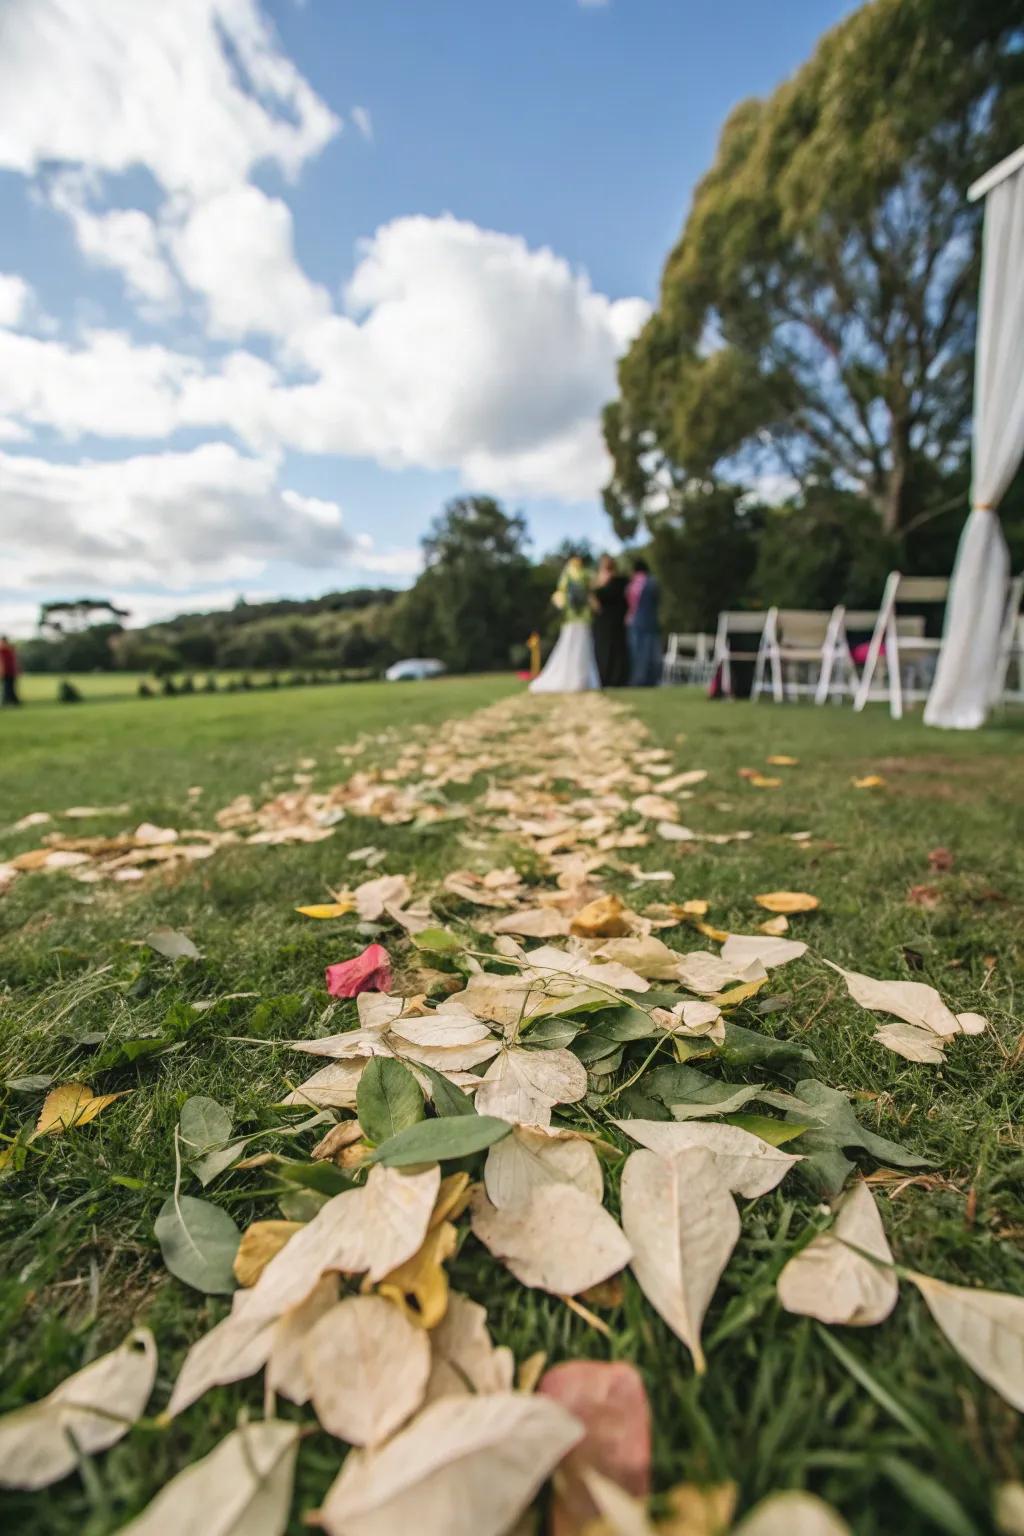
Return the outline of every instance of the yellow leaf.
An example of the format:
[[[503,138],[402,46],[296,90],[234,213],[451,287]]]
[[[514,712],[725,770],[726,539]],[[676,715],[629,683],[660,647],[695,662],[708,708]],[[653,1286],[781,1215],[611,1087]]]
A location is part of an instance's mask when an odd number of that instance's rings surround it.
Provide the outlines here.
[[[543,1351],[537,1351],[521,1362],[518,1368],[516,1386],[519,1392],[528,1395],[536,1390],[547,1363],[547,1353]]]
[[[759,925],[759,931],[769,936],[781,936],[788,931],[789,923],[787,918],[783,913],[767,920]]]
[[[723,943],[730,937],[730,933],[726,930],[722,930],[709,924],[697,921],[692,926],[703,935],[717,942]]]
[[[630,933],[630,925],[622,902],[615,894],[608,894],[592,901],[580,909],[571,921],[571,934],[581,937],[619,937]]]
[[[457,1230],[451,1222],[443,1221],[429,1230],[421,1247],[412,1257],[385,1276],[378,1285],[379,1294],[396,1304],[410,1321],[428,1330],[437,1326],[444,1319],[448,1304],[448,1276],[442,1264],[454,1254],[457,1243]]]
[[[125,1094],[119,1093],[95,1095],[87,1085],[76,1083],[59,1085],[47,1095],[41,1110],[34,1135],[59,1134],[73,1127],[85,1124],[93,1120],[106,1107]]]
[[[819,907],[819,899],[806,893],[787,891],[776,891],[756,895],[755,900],[759,906],[773,913],[790,914],[814,910]]]
[[[859,789],[871,789],[881,787],[885,785],[886,781],[881,775],[875,774],[871,774],[859,778],[855,777],[851,781],[854,788]]]
[[[669,1490],[664,1497],[668,1512],[657,1524],[658,1536],[721,1536],[731,1528],[737,1502],[737,1489],[734,1483],[701,1486],[683,1483]]]
[[[766,776],[760,773],[756,773],[749,776],[748,781],[753,787],[764,789],[781,787],[782,781],[779,777]]]
[[[442,1179],[432,1215],[429,1223],[431,1229],[448,1219],[457,1219],[467,1208],[471,1195],[469,1174],[462,1171]]]
[[[290,1239],[304,1224],[299,1222],[282,1220],[263,1220],[254,1222],[244,1232],[233,1262],[233,1272],[240,1286],[245,1287],[254,1286],[271,1260],[276,1256]]]
[[[702,899],[691,899],[679,904],[679,909],[684,915],[702,917],[706,915],[709,909],[709,901]]]
[[[337,918],[352,912],[355,908],[355,899],[347,899],[324,904],[318,904],[297,907],[295,910],[300,914],[310,918],[320,920]]]
[[[799,763],[799,758],[783,754],[775,754],[767,757],[766,761],[769,765],[776,766],[795,766]]]
[[[743,983],[731,989],[717,994],[707,1000],[721,1007],[735,1006],[753,996],[765,985],[769,977],[765,977],[753,982]]]

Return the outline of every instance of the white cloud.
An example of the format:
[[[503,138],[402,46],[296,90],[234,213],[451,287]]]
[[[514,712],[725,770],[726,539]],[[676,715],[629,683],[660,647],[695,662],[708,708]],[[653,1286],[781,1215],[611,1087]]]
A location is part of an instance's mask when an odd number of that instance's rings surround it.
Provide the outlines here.
[[[255,0],[175,0],[169,4],[116,0],[9,0],[0,10],[0,166],[32,175],[47,161],[61,161],[111,173],[146,166],[166,191],[206,196],[243,181],[257,164],[270,160],[291,176],[339,130],[338,120],[280,49]]]
[[[15,327],[22,321],[28,311],[31,299],[31,287],[20,275],[0,272],[0,326]]]
[[[139,209],[114,209],[96,213],[88,207],[89,191],[86,178],[74,173],[68,173],[56,179],[50,190],[50,201],[53,207],[66,215],[71,223],[79,250],[96,263],[120,272],[133,295],[160,310],[174,306],[178,297],[178,284],[161,248],[156,221]]]
[[[365,140],[372,143],[374,135],[372,119],[369,109],[363,106],[358,105],[351,108],[350,115],[353,123]]]
[[[257,581],[270,562],[320,572],[334,565],[351,566],[356,545],[337,505],[278,487],[274,462],[245,456],[226,443],[210,443],[188,452],[142,455],[121,461],[62,464],[0,452],[0,503],[4,508],[4,584],[11,592],[102,584],[121,590],[151,586],[184,590],[202,585]]]

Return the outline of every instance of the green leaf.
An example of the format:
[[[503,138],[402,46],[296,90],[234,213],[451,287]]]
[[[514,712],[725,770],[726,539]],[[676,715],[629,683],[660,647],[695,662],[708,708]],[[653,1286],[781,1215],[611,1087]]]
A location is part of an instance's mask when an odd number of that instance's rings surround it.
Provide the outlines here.
[[[97,1055],[92,1064],[92,1071],[97,1072],[132,1065],[149,1057],[159,1056],[180,1048],[169,1036],[157,1035],[133,1038],[108,1045]]]
[[[927,1519],[929,1529],[945,1532],[949,1536],[978,1536],[978,1528],[955,1497],[934,1479],[909,1462],[893,1455],[886,1455],[879,1459],[879,1468],[899,1490],[907,1501]]]
[[[448,1117],[425,1120],[400,1132],[377,1149],[369,1161],[395,1167],[457,1159],[482,1150],[507,1136],[512,1130],[511,1124],[498,1118],[475,1114],[471,1116]]]
[[[242,1235],[229,1215],[219,1207],[209,1202],[187,1196],[172,1197],[165,1201],[157,1216],[154,1229],[166,1266],[175,1277],[205,1294],[227,1294],[237,1289],[232,1266]]]
[[[437,954],[450,954],[464,949],[464,942],[448,929],[441,927],[431,927],[422,930],[418,933],[411,935],[412,943],[417,949]]]
[[[418,1070],[426,1076],[431,1086],[431,1096],[437,1115],[441,1117],[470,1116],[476,1113],[472,1100],[465,1092],[434,1068],[418,1063]]]
[[[12,1091],[30,1093],[43,1091],[49,1088],[55,1080],[53,1076],[48,1074],[33,1074],[24,1076],[6,1079],[4,1086]]]
[[[533,1020],[583,1014],[607,1010],[609,1002],[608,992],[594,989],[587,989],[568,997],[550,999],[533,1009],[525,1023],[532,1029]]]
[[[248,1144],[251,1138],[244,1138],[214,1149],[192,1162],[190,1166],[203,1187],[207,1187],[212,1180],[238,1160]]]
[[[725,1040],[720,1050],[720,1059],[729,1066],[743,1069],[756,1065],[763,1065],[774,1071],[785,1072],[788,1067],[794,1074],[817,1062],[814,1053],[808,1046],[796,1042],[777,1039],[726,1021],[725,1026]]]
[[[830,1133],[813,1129],[803,1132],[800,1147],[802,1160],[794,1169],[795,1175],[818,1195],[832,1199],[840,1193],[856,1167],[845,1155]]]
[[[424,1117],[423,1096],[414,1076],[402,1063],[391,1057],[373,1056],[359,1079],[356,1098],[359,1122],[365,1137],[372,1145],[379,1145]]]
[[[274,1170],[278,1177],[288,1182],[319,1193],[329,1197],[353,1188],[353,1182],[333,1164],[327,1161],[304,1163],[293,1162],[286,1159],[277,1159]]]
[[[727,1113],[740,1108],[751,1099],[760,1096],[762,1092],[760,1086],[722,1082],[686,1065],[676,1064],[656,1068],[641,1080],[644,1091],[667,1105],[676,1119],[700,1118]]]
[[[747,1131],[773,1146],[778,1147],[801,1135],[809,1128],[805,1125],[784,1121],[754,1113],[738,1113],[725,1116],[726,1122]]]
[[[668,1121],[672,1119],[671,1112],[662,1100],[649,1095],[639,1083],[624,1090],[616,1097],[615,1102],[620,1117]]]
[[[537,1018],[537,1023],[533,1022],[534,1015],[521,1029],[520,1035],[523,1042],[550,1048],[564,1048],[569,1046],[578,1035],[582,1025],[569,1019],[553,1015],[553,1016]]]
[[[910,1153],[903,1147],[872,1132],[860,1124],[845,1094],[829,1087],[814,1078],[798,1082],[792,1094],[770,1091],[760,1093],[763,1101],[784,1111],[788,1119],[805,1122],[826,1132],[835,1144],[841,1147],[857,1146],[867,1151],[881,1162],[901,1167],[915,1167],[927,1165],[928,1160]]]
[[[232,1117],[229,1111],[213,1099],[202,1096],[194,1096],[186,1100],[180,1112],[180,1137],[188,1161],[226,1143],[231,1135]]]

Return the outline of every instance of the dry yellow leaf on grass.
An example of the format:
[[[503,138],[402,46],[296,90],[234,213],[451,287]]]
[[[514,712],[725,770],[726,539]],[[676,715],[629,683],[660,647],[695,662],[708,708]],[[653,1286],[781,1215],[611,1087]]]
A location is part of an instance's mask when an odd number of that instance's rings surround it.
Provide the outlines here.
[[[47,1095],[41,1110],[34,1135],[59,1134],[67,1130],[90,1122],[114,1101],[124,1095],[124,1091],[96,1096],[87,1085],[76,1083],[59,1085]]]
[[[755,900],[759,906],[768,911],[781,914],[791,914],[815,910],[820,906],[818,898],[807,893],[788,891],[776,891],[756,895]]]
[[[795,766],[799,763],[799,758],[783,754],[775,754],[767,756],[766,761],[770,766]]]
[[[780,787],[782,783],[781,779],[777,777],[762,775],[764,774],[756,773],[749,777],[747,781],[754,787],[763,789]]]
[[[767,920],[759,925],[759,932],[775,937],[785,934],[790,926],[787,918],[783,913]]]
[[[658,1522],[657,1529],[659,1536],[723,1536],[731,1527],[737,1501],[737,1488],[733,1482],[703,1486],[692,1484],[681,1484],[667,1491],[664,1498],[669,1513]]]
[[[265,1220],[252,1223],[244,1232],[233,1262],[233,1272],[240,1286],[248,1288],[255,1285],[266,1266],[301,1227],[303,1223],[283,1220]]]
[[[602,937],[610,938],[624,936],[631,931],[625,908],[619,897],[609,893],[592,901],[580,909],[571,920],[571,933],[576,936],[593,938]]]
[[[885,786],[886,781],[883,776],[876,774],[871,774],[861,777],[856,777],[851,780],[853,787],[857,789],[871,789]]]
[[[341,917],[355,910],[356,901],[352,898],[329,903],[300,906],[295,909],[298,914],[314,919],[323,920]]]
[[[448,1304],[448,1277],[443,1265],[455,1253],[458,1235],[456,1227],[450,1221],[442,1221],[429,1230],[422,1246],[414,1256],[382,1278],[378,1287],[380,1295],[396,1306],[410,1323],[427,1331],[435,1327],[444,1319]]]

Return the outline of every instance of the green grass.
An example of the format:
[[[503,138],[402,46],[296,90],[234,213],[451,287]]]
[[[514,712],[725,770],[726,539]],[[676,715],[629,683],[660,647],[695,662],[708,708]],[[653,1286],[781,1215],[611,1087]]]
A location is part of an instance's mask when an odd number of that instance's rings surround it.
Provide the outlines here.
[[[161,694],[163,682],[150,674],[131,672],[94,672],[59,674],[25,674],[19,680],[19,694],[25,703],[42,704],[57,704],[61,682],[70,681],[86,701],[135,698],[143,681],[156,695]],[[302,673],[302,668],[280,668],[276,673],[255,669],[222,670],[197,667],[187,673],[181,670],[172,675],[175,685],[180,686],[185,676],[191,676],[197,689],[202,690],[208,676],[215,676],[219,689],[226,689],[229,683],[247,677],[258,686],[274,675],[283,680],[298,672]],[[71,707],[61,703],[60,708]]]
[[[870,1019],[846,998],[836,975],[808,958],[779,973],[769,990],[785,999],[776,1012],[740,1021],[812,1046],[821,1079],[852,1094],[864,1123],[931,1160],[924,1177],[882,1196],[883,1215],[898,1261],[948,1280],[1024,1293],[1022,1025],[1015,991],[1022,961],[1021,721],[1011,719],[969,736],[927,732],[918,721],[792,706],[714,704],[677,690],[623,697],[682,766],[711,771],[685,809],[690,825],[707,830],[750,828],[753,839],[729,846],[657,844],[636,855],[647,868],[672,868],[674,884],[628,892],[630,900],[708,898],[711,922],[747,932],[760,916],[753,895],[782,887],[814,892],[822,910],[793,924],[819,954],[875,975],[931,980],[956,1010],[984,1011],[993,1023],[989,1035],[955,1040],[943,1068],[915,1067],[872,1043]],[[388,846],[388,871],[417,871],[424,882],[470,860],[455,823],[426,834],[349,818],[327,842],[293,848],[230,847],[195,868],[130,889],[79,885],[58,876],[26,876],[0,903],[0,1081],[38,1072],[132,1093],[89,1127],[30,1149],[25,1169],[1,1183],[0,1411],[41,1395],[141,1319],[154,1328],[162,1356],[153,1413],[161,1408],[186,1347],[226,1310],[166,1276],[151,1228],[174,1178],[173,1129],[182,1099],[201,1092],[232,1106],[236,1124],[251,1130],[275,1123],[269,1107],[302,1066],[275,1042],[315,1031],[323,1003],[322,966],[358,948],[351,926],[305,922],[291,909],[351,880],[345,853],[367,842]],[[808,1485],[838,1506],[858,1536],[990,1531],[993,1485],[1023,1472],[1018,1417],[956,1358],[907,1284],[895,1315],[878,1329],[826,1329],[778,1310],[773,1283],[783,1263],[818,1220],[818,1201],[793,1178],[744,1210],[743,1234],[705,1324],[708,1377],[695,1379],[686,1353],[627,1279],[606,1340],[554,1298],[522,1288],[469,1238],[451,1267],[454,1284],[488,1304],[494,1334],[523,1356],[630,1358],[642,1368],[654,1410],[656,1487],[685,1479],[736,1479],[744,1505],[777,1488]],[[350,772],[331,750],[360,733],[445,723],[515,688],[506,680],[473,679],[30,709],[0,717],[6,824],[31,811],[130,800],[132,811],[87,829],[112,831],[140,820],[200,828],[236,793],[276,793],[307,755],[324,786]],[[104,1536],[140,1509],[161,1483],[232,1428],[240,1403],[259,1411],[261,1388],[253,1382],[210,1393],[166,1430],[149,1420],[93,1465],[41,1495],[6,1497],[10,1529]],[[97,1040],[122,1041],[154,1030],[183,1031],[180,1048],[147,1065],[92,1072]],[[265,1171],[229,1174],[209,1191],[240,1223],[278,1213]],[[292,1532],[337,1470],[338,1445],[322,1434],[304,1441]],[[202,965],[172,965],[137,946],[156,921],[188,930],[203,950]],[[41,1094],[0,1088],[0,1129],[10,1137],[37,1115]],[[799,757],[778,790],[755,790],[737,775],[775,752]],[[940,887],[935,910],[907,904],[908,888],[923,883]],[[3,836],[0,858],[36,845],[38,830]],[[955,855],[952,873],[932,875],[927,853],[942,845]],[[886,788],[857,792],[850,779],[877,770]],[[251,992],[196,1014],[188,1003]],[[812,831],[810,853],[780,834]]]

